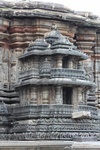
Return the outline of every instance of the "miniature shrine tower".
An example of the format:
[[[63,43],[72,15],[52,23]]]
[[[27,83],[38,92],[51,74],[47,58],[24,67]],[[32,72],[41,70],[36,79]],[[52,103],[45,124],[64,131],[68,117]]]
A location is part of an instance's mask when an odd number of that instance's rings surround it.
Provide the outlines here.
[[[100,17],[97,16],[89,12],[84,12],[74,11],[60,4],[40,2],[32,0],[11,2],[1,0],[0,3],[0,149],[5,150],[5,149],[14,150],[80,150],[87,150],[88,148],[96,150],[96,146],[100,147],[100,72]]]
[[[22,140],[41,140],[39,139],[46,140],[73,140],[79,138],[87,138],[93,140],[98,140],[98,123],[96,126],[95,122],[98,122],[97,114],[97,110],[95,106],[91,106],[87,105],[87,93],[86,95],[88,89],[94,87],[95,85],[90,79],[90,78],[86,73],[80,62],[88,58],[88,56],[82,52],[78,50],[76,46],[75,46],[66,38],[62,34],[54,28],[52,31],[46,34],[44,38],[38,39],[30,43],[26,51],[19,58],[19,69],[18,82],[15,88],[19,91],[20,99],[20,104],[13,109],[14,119],[15,117],[15,122],[13,127],[10,132],[12,135],[13,139]]]

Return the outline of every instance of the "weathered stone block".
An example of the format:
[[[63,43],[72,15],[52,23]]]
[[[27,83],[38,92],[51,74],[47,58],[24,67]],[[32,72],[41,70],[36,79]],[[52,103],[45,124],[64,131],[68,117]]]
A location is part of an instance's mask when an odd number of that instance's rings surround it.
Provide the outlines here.
[[[84,118],[91,118],[91,114],[90,111],[80,111],[76,112],[73,112],[72,114],[72,118],[74,119],[78,119],[81,118],[79,119]]]

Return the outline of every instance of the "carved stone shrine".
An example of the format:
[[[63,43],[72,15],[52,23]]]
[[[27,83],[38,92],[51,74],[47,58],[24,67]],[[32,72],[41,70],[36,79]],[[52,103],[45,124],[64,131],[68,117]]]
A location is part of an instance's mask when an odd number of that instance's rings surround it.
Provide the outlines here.
[[[88,12],[77,12],[69,9],[62,5],[53,3],[47,3],[32,1],[11,2],[1,1],[0,4],[0,145],[0,149],[5,150],[20,150],[24,149],[35,150],[54,149],[59,150],[63,149],[70,150],[86,150],[89,148],[95,150],[100,150],[100,75],[100,18]]]

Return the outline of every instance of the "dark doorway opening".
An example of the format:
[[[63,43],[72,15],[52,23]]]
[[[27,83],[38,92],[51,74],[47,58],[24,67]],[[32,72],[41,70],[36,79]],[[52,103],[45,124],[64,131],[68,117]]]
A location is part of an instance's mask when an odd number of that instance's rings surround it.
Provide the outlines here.
[[[72,104],[72,87],[63,87],[63,104]]]
[[[68,57],[64,57],[62,63],[63,61],[63,68],[68,68]]]

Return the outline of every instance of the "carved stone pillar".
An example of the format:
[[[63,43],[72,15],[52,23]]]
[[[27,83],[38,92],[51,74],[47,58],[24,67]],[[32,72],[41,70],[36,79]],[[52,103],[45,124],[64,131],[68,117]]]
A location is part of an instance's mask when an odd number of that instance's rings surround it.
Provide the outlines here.
[[[57,86],[56,89],[55,102],[55,104],[63,104],[63,100],[62,91],[62,87],[61,86]]]
[[[44,88],[43,86],[42,93],[42,104],[49,104],[49,89],[46,85]]]
[[[77,87],[73,87],[73,88],[72,101],[72,105],[76,106],[77,104]]]
[[[74,67],[73,63],[73,59],[71,58],[70,57],[68,64],[68,68],[72,68],[73,70]]]
[[[73,65],[73,69],[77,69],[78,67],[78,60],[76,59],[74,59]]]
[[[62,68],[62,56],[58,56],[57,59],[57,68]]]
[[[24,104],[26,105],[30,103],[30,91],[29,87],[27,87],[29,88],[25,87],[25,92],[24,90],[25,98],[25,103]]]
[[[31,87],[31,103],[33,104],[37,104],[37,91],[36,87]]]
[[[82,87],[79,87],[78,90],[78,104],[83,104],[83,98],[82,91]]]

